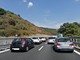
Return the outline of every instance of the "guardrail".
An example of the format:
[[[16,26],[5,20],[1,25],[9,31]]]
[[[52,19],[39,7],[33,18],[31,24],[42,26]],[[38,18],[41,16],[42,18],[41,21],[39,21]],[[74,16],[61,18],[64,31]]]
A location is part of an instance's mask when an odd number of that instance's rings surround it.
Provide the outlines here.
[[[75,40],[74,38],[75,48],[80,49],[80,39],[76,38]]]
[[[80,42],[75,42],[75,47],[78,49],[80,49]]]
[[[14,38],[0,38],[0,50],[9,49],[10,47],[10,45],[12,41]]]

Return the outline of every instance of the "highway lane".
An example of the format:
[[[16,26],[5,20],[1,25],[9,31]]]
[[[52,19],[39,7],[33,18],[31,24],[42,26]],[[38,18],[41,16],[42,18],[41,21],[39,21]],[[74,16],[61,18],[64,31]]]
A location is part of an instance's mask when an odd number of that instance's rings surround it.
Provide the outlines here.
[[[0,54],[0,60],[80,60],[80,55],[79,55],[74,52],[73,53],[67,52],[55,52],[52,47],[52,45],[48,45],[48,44],[43,43],[39,45],[34,46],[36,47],[32,49],[27,52],[10,52],[10,51]]]

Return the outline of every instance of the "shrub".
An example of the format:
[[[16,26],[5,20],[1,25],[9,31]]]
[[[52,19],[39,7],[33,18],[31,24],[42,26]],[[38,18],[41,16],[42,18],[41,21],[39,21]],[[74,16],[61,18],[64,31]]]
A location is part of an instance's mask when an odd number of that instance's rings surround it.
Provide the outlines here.
[[[0,8],[0,15],[2,15],[6,14],[6,11],[4,9]]]

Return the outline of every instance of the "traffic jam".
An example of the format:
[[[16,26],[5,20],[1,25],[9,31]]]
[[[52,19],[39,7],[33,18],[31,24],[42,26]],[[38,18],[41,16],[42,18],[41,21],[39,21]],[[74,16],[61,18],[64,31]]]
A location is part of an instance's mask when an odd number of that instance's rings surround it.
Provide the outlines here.
[[[73,52],[74,50],[74,44],[72,40],[70,39],[72,38],[67,37],[63,37],[62,35],[59,37],[57,37],[57,34],[56,36],[44,37],[39,37],[25,38],[15,38],[12,42],[10,46],[11,53],[12,52],[17,50],[18,51],[25,51],[25,52],[35,47],[36,44],[38,44],[38,45],[45,42],[48,44],[51,44],[52,45],[54,50],[57,51],[68,51]]]

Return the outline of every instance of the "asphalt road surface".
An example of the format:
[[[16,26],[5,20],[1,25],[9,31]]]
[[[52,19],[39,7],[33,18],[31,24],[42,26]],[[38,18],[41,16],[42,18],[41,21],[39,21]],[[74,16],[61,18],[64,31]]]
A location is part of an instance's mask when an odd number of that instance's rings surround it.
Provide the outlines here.
[[[27,52],[10,52],[10,50],[9,49],[4,51],[0,53],[0,60],[80,60],[79,49],[77,53],[77,49],[75,49],[75,51],[73,53],[69,52],[55,52],[52,47],[52,45],[45,44],[47,43],[45,42],[39,45],[35,45],[35,47]]]

